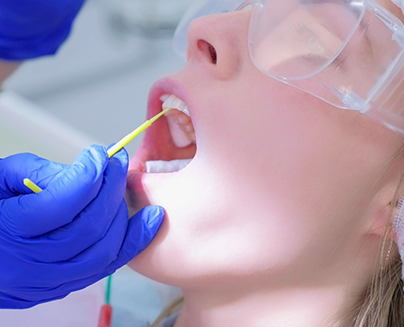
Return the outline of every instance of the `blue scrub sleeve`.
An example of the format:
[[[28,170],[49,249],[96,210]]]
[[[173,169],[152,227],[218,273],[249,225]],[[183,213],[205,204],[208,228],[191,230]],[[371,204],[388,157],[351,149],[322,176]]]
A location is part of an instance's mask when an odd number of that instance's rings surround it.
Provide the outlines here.
[[[65,41],[69,34],[74,20],[76,16],[83,4],[85,0],[0,0],[0,58],[8,60],[18,61],[56,53],[61,44]]]

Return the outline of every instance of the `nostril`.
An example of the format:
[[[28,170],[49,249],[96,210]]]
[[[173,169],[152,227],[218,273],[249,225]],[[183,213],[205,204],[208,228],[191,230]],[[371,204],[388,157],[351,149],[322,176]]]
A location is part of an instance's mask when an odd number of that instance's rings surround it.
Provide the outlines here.
[[[215,65],[217,64],[217,53],[215,48],[209,43],[203,40],[199,40],[198,43],[198,47],[200,51],[204,53],[208,58],[209,56],[210,61]]]
[[[212,63],[216,65],[217,63],[217,53],[214,47],[210,44],[209,45],[209,50],[211,57]]]

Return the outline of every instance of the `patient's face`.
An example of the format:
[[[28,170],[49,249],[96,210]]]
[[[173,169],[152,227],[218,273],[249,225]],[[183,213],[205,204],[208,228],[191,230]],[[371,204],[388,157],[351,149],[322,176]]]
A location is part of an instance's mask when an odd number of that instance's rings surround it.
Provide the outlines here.
[[[345,271],[342,263],[353,248],[358,247],[358,236],[366,226],[365,220],[377,209],[370,204],[391,158],[402,142],[398,135],[355,112],[337,109],[311,96],[263,75],[251,62],[247,48],[248,11],[202,18],[192,25],[189,32],[189,61],[184,69],[157,83],[151,92],[148,116],[152,116],[161,110],[160,95],[174,93],[187,103],[195,130],[196,144],[180,149],[173,146],[166,121],[162,119],[147,131],[143,144],[131,163],[128,184],[128,201],[134,211],[148,204],[162,205],[166,210],[167,216],[157,237],[147,249],[130,263],[133,268],[154,279],[186,288],[208,287],[241,282],[257,285],[291,283],[299,279],[318,283],[325,274],[333,275]],[[185,168],[175,173],[143,173],[144,161],[150,160],[194,157],[193,161]],[[217,63],[213,52],[209,44],[216,50]]]

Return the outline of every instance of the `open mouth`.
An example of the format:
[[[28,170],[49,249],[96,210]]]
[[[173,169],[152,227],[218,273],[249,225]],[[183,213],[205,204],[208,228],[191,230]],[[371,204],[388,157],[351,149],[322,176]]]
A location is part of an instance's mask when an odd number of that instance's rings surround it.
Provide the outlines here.
[[[189,111],[187,104],[182,100],[173,94],[163,94],[159,98],[152,102],[152,111],[156,113],[167,108],[172,108],[164,116],[157,121],[147,130],[140,146],[135,156],[131,161],[131,169],[146,173],[170,173],[177,172],[185,168],[191,162],[195,155],[196,151],[196,140],[195,129]]]

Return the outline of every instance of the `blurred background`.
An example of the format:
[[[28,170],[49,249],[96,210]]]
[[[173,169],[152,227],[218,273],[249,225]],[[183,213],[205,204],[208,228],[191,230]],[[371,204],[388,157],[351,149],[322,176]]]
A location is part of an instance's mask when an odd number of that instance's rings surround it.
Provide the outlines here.
[[[20,99],[8,99],[5,111],[1,111],[0,140],[9,139],[1,148],[0,158],[17,152],[34,150],[39,154],[55,160],[70,163],[80,146],[90,142],[96,142],[105,145],[116,142],[144,121],[148,92],[153,83],[159,78],[182,67],[183,63],[172,51],[171,40],[175,27],[192,0],[87,0],[75,23],[70,37],[55,56],[28,61],[4,84],[3,89],[8,92],[13,92],[29,102],[21,103]],[[19,130],[18,117],[7,120],[8,114],[15,105],[24,111],[43,114],[39,128],[45,135],[48,131],[42,122],[55,126],[60,133],[58,140],[64,139],[64,134],[69,134],[73,141],[64,146],[65,150],[59,153],[59,147],[53,144],[40,147],[44,140],[42,135],[36,136],[34,128],[29,129],[29,121],[22,124],[28,130],[26,135],[16,135],[9,131],[8,138],[5,134],[5,129]],[[134,152],[141,138],[133,141],[127,148],[130,154]],[[27,138],[29,145],[24,145],[20,137]]]
[[[144,121],[149,89],[157,79],[182,67],[184,63],[173,54],[171,40],[175,27],[192,0],[87,0],[76,21],[70,37],[55,56],[28,61],[13,75],[6,82],[0,95],[0,158],[19,152],[32,152],[52,160],[70,164],[82,148],[93,143],[108,145],[119,140]],[[178,290],[155,283],[135,273],[127,268],[123,268],[114,276],[112,287],[112,304],[114,308],[113,327],[148,326]],[[20,311],[0,310],[0,321],[10,327],[18,326],[39,327],[53,326],[57,318],[59,327],[67,326],[90,327],[95,325],[104,294],[104,280],[85,290],[71,294],[66,299]],[[129,153],[133,154],[140,141],[140,137],[127,146]]]

